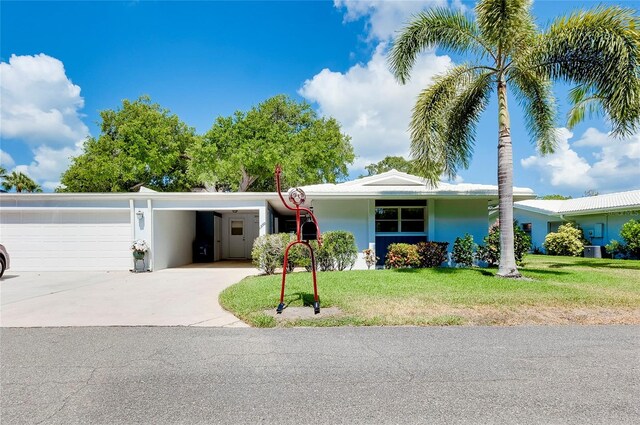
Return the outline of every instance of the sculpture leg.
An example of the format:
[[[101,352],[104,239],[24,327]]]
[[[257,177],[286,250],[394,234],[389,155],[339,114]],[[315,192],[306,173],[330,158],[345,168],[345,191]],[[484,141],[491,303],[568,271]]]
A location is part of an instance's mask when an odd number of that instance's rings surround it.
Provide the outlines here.
[[[280,300],[279,304],[276,311],[277,314],[281,314],[285,306],[284,301],[285,287],[287,268],[288,260],[288,256],[289,250],[294,243],[290,243],[286,246],[283,265],[282,282]]]
[[[316,268],[315,258],[313,250],[310,245],[306,244],[310,252],[312,269],[313,288],[314,292],[314,314],[320,314],[320,305],[318,293],[317,289]]]

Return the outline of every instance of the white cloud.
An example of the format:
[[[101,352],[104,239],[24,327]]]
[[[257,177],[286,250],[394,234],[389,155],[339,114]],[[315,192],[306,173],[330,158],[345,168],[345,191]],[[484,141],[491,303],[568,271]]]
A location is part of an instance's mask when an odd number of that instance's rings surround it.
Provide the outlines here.
[[[412,72],[413,78],[405,85],[398,84],[389,70],[386,60],[386,45],[382,42],[376,49],[369,63],[355,65],[343,73],[325,69],[305,82],[299,93],[308,100],[319,104],[319,111],[322,115],[335,117],[342,125],[344,131],[352,137],[352,143],[358,157],[353,168],[360,170],[370,163],[379,161],[388,155],[408,156],[409,148],[409,136],[407,130],[412,108],[419,92],[430,84],[434,75],[444,72],[453,63],[448,56],[438,56],[431,52],[419,57]]]
[[[67,147],[56,149],[44,145],[33,149],[34,159],[29,165],[19,165],[15,167],[15,170],[26,174],[40,183],[44,190],[53,190],[60,185],[60,176],[69,167],[70,158],[77,156],[81,153],[81,149],[82,143],[78,143],[75,147]]]
[[[349,22],[356,21],[362,18],[366,18],[366,28],[368,35],[368,40],[373,40],[375,39],[384,41],[389,39],[408,22],[412,15],[416,14],[430,7],[437,6],[447,6],[447,0],[392,1],[370,0],[334,0],[335,7],[339,9],[345,9],[344,21]]]
[[[8,169],[14,166],[15,162],[11,155],[3,150],[0,149],[0,165],[6,169]]]
[[[84,101],[80,94],[80,87],[74,84],[67,78],[62,61],[43,54],[33,56],[11,56],[8,63],[0,63],[0,68],[2,101],[0,110],[1,136],[7,139],[19,139],[35,146],[45,143],[62,146],[74,144],[88,135],[88,127],[81,121],[79,111],[84,105]]]
[[[25,172],[40,183],[45,188],[51,188],[57,185],[61,172],[67,168],[70,156],[79,154],[79,148],[89,134],[88,128],[83,122],[80,110],[84,105],[84,101],[80,94],[81,88],[73,83],[66,75],[63,63],[59,60],[44,54],[31,56],[11,56],[8,63],[0,62],[0,87],[2,99],[0,107],[0,135],[7,140],[6,144],[21,142],[27,143],[35,156],[31,164],[15,166],[16,170]]]
[[[544,182],[548,182],[554,187],[577,190],[585,190],[594,189],[603,192],[634,189],[639,187],[640,177],[640,133],[626,139],[616,139],[594,128],[588,128],[577,141],[570,145],[569,140],[573,137],[573,133],[564,128],[560,130],[561,140],[555,153],[544,157],[532,156],[521,160],[521,165],[525,168],[531,168],[539,171]],[[600,148],[592,153],[593,161],[590,162],[576,152],[575,147],[582,148]]]

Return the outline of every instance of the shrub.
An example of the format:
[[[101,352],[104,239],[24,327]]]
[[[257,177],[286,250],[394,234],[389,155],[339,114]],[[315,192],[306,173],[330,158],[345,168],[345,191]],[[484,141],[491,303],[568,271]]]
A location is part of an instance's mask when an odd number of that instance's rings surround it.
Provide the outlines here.
[[[353,267],[357,258],[358,254],[355,238],[351,232],[343,231],[329,231],[322,234],[323,243],[320,247],[316,241],[310,242],[315,254],[316,264],[317,269],[321,271],[331,271],[336,270],[340,271]]]
[[[626,245],[622,244],[616,240],[611,240],[609,244],[605,245],[605,249],[608,254],[613,258],[624,259],[629,257],[629,251]]]
[[[452,254],[452,258],[457,264],[465,267],[469,267],[473,265],[473,253],[477,246],[473,240],[473,236],[469,234],[466,234],[462,237],[458,237],[455,239]]]
[[[420,263],[420,267],[424,267],[428,268],[440,266],[443,262],[447,261],[447,248],[449,244],[448,242],[419,242],[416,246]]]
[[[282,267],[285,247],[289,241],[289,235],[283,233],[281,234],[271,234],[259,236],[255,241],[251,252],[253,263],[257,268],[263,271],[267,274],[273,274],[278,267]]]
[[[484,243],[484,246],[479,246],[477,251],[479,259],[486,262],[491,266],[496,266],[499,264],[500,254],[500,234],[499,223],[497,222],[490,227],[488,236],[483,239]],[[517,224],[517,221],[514,221],[514,251],[516,263],[519,267],[524,265],[524,256],[531,248],[531,237],[524,232]]]
[[[369,248],[362,251],[363,253],[364,259],[368,269],[369,269],[376,264],[379,259],[380,258],[375,255],[375,250]]]
[[[420,260],[416,246],[411,244],[401,243],[396,243],[388,245],[385,263],[385,268],[412,268],[420,266]]]
[[[335,266],[333,257],[330,252],[326,244],[324,242],[320,247],[316,240],[309,242],[314,251],[317,270],[324,271],[331,271],[335,270]]]
[[[580,256],[584,252],[584,244],[585,246],[582,230],[572,223],[567,223],[560,226],[557,232],[548,233],[543,244],[543,245],[548,255]]]
[[[350,232],[344,231],[328,231],[322,235],[323,243],[323,249],[327,250],[333,261],[335,267],[338,271],[342,271],[348,268],[351,269],[355,263],[358,253],[354,235]]]
[[[289,251],[288,260],[288,271],[293,271],[294,267],[310,267],[311,261],[309,251],[307,247],[301,244],[293,245]],[[297,240],[297,236],[294,234],[290,234],[290,237],[287,243]]]
[[[623,225],[620,231],[620,235],[626,243],[626,246],[632,256],[640,259],[640,221],[632,219]]]

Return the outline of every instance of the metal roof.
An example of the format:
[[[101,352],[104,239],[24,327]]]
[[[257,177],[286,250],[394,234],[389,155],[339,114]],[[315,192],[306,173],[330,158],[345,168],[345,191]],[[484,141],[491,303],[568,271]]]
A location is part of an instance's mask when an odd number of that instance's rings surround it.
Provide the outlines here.
[[[441,197],[471,196],[484,197],[498,197],[498,186],[492,185],[461,183],[457,184],[441,182],[432,187],[424,178],[398,171],[394,169],[377,175],[365,177],[351,181],[335,184],[324,184],[312,185],[301,187],[307,195],[317,198],[321,197],[358,196],[366,197],[377,196],[418,196]],[[527,188],[513,187],[514,199],[528,199],[535,196],[532,189]]]
[[[534,212],[539,212],[545,214],[584,214],[596,212],[602,212],[640,209],[640,190],[633,190],[631,191],[619,192],[594,196],[563,200],[525,200],[514,203],[514,207]]]

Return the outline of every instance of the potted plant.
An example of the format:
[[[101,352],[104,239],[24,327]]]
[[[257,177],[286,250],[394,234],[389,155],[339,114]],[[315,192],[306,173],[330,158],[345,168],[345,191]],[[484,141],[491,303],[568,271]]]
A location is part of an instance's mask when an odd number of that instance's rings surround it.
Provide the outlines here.
[[[135,260],[143,260],[146,252],[150,249],[149,248],[145,240],[139,239],[140,240],[135,240],[131,246],[132,253]]]

